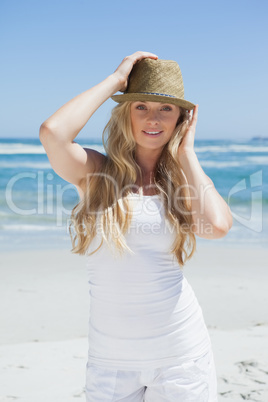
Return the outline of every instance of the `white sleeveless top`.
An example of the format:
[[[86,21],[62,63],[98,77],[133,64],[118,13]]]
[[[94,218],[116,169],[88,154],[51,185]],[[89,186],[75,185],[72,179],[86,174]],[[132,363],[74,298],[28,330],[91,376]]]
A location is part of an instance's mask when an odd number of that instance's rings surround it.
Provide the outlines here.
[[[211,345],[207,329],[204,322],[202,312],[194,294],[174,256],[169,250],[174,240],[174,234],[168,222],[165,218],[165,210],[160,196],[144,196],[137,194],[132,194],[128,197],[133,209],[133,215],[130,227],[126,236],[127,243],[134,253],[127,252],[121,257],[115,257],[105,242],[97,252],[87,258],[87,264],[90,288],[89,350],[88,357],[90,361],[102,366],[128,370],[140,370],[144,368],[152,369],[168,365],[177,364],[190,358],[197,358],[203,355]],[[96,235],[89,251],[94,250],[100,243],[100,235]]]

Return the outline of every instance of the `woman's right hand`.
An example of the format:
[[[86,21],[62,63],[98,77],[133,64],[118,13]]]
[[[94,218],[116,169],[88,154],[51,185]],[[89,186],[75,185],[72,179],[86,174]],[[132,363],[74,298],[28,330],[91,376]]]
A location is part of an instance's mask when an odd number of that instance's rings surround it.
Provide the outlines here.
[[[130,74],[135,63],[145,58],[157,59],[159,57],[153,53],[147,52],[138,51],[133,54],[129,56],[126,56],[118,67],[113,74],[118,80],[119,82],[119,87],[120,85],[119,91],[123,92],[126,90],[128,83],[128,78]]]

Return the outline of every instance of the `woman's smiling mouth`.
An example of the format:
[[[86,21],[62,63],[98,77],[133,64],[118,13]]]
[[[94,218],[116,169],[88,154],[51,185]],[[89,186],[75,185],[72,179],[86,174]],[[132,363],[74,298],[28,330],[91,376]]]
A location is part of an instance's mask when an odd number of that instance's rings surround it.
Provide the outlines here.
[[[160,135],[163,131],[162,130],[160,131],[148,131],[142,130],[144,134],[151,136],[156,136]]]

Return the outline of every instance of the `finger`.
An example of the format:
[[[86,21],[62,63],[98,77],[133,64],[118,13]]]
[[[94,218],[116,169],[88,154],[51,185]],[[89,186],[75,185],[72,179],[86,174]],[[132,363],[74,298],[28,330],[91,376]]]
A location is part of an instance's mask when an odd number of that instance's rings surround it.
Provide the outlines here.
[[[158,56],[152,53],[148,52],[146,52],[138,51],[131,55],[126,58],[127,59],[132,62],[133,65],[137,62],[143,59],[148,58],[154,59],[158,59]]]
[[[196,105],[194,108],[193,112],[190,126],[194,128],[196,127],[198,116],[198,111],[199,105]]]
[[[121,92],[125,91],[127,84],[128,79],[134,65],[139,61],[145,58],[149,58],[156,59],[158,58],[158,56],[150,52],[145,52],[139,51],[132,54],[133,55],[126,56],[120,64],[115,71],[119,73],[120,75],[124,77],[124,81],[125,81],[120,90]]]
[[[130,73],[134,65],[139,61],[145,58],[149,58],[156,59],[159,57],[153,53],[147,52],[138,51],[131,55],[125,57],[117,69],[118,71],[121,67],[123,68],[126,75],[128,76]]]
[[[138,51],[139,52],[135,52],[134,54],[138,61],[138,59],[149,58],[156,59],[159,57],[155,54],[150,52]]]

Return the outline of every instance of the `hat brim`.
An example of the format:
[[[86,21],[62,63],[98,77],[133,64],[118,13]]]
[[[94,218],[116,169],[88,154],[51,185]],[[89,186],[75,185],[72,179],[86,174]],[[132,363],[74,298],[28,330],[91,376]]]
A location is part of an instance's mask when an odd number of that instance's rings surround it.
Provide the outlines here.
[[[194,109],[195,105],[192,103],[183,99],[175,98],[167,96],[157,95],[153,94],[131,93],[125,93],[127,94],[116,95],[112,96],[111,99],[118,103],[129,101],[135,102],[136,101],[145,101],[158,102],[172,104],[182,107],[188,110],[190,110]]]

